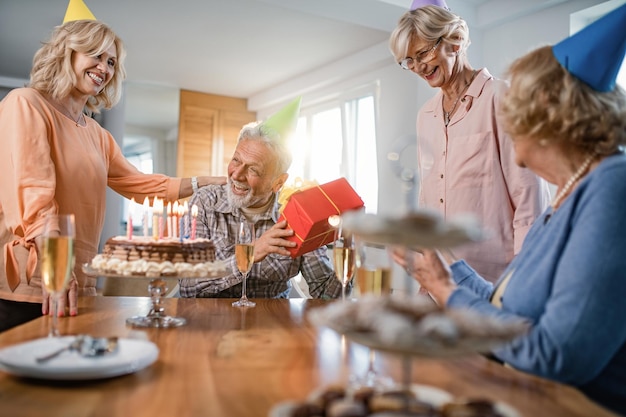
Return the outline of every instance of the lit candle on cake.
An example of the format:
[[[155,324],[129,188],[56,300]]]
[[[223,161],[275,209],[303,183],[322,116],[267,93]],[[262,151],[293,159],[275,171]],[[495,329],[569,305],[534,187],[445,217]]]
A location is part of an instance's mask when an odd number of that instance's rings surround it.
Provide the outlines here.
[[[198,213],[198,207],[195,203],[192,207],[191,212],[192,217],[191,238],[193,240],[197,239],[196,238],[197,219]]]
[[[181,244],[183,242],[184,234],[184,208],[181,204],[178,208],[179,224],[179,234]]]
[[[185,236],[185,238],[189,238],[189,231],[190,227],[189,222],[189,208],[188,203],[189,202],[185,201],[183,206],[184,216],[184,233],[180,232],[182,233],[180,234]]]
[[[179,206],[178,201],[175,201],[172,208],[172,214],[173,218],[172,222],[173,232],[172,237],[176,238],[178,237],[178,233],[177,228],[178,230],[179,214]]]
[[[132,240],[133,232],[132,213],[135,205],[135,201],[134,198],[132,198],[128,208],[127,230],[127,238],[128,240]]]
[[[157,203],[156,208],[158,216],[158,235],[159,239],[163,239],[164,238],[165,226],[165,221],[164,217],[165,213],[164,200],[157,200],[158,204]]]
[[[150,208],[148,196],[146,197],[143,204],[143,208],[144,210],[142,226],[143,226],[143,236],[146,237],[148,236],[148,228],[149,228],[148,224],[149,206]]]
[[[152,235],[154,240],[158,240],[159,236],[159,220],[158,199],[156,196],[153,201],[153,212],[152,231]]]
[[[168,237],[172,237],[172,204],[168,200],[166,216],[167,214],[167,235]]]

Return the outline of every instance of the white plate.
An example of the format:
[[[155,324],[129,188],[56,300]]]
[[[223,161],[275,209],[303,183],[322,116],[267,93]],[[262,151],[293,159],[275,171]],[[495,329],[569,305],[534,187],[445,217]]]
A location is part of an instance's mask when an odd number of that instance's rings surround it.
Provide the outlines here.
[[[77,352],[67,351],[55,358],[43,363],[37,363],[35,358],[55,351],[70,344],[74,340],[74,336],[67,336],[58,338],[42,338],[4,348],[0,352],[0,369],[17,376],[53,380],[87,380],[109,378],[136,372],[149,366],[157,360],[159,352],[158,347],[151,341],[119,338],[117,352],[100,357],[83,357]]]
[[[430,404],[436,407],[440,407],[444,404],[453,400],[453,395],[446,391],[436,387],[427,385],[417,384],[412,384],[411,389],[417,398],[419,400]]]
[[[419,400],[430,404],[438,408],[442,407],[445,404],[455,400],[454,396],[450,393],[437,387],[426,385],[416,384],[412,384],[411,389]],[[506,403],[497,401],[493,402],[495,410],[503,417],[521,417],[521,414],[513,407]]]

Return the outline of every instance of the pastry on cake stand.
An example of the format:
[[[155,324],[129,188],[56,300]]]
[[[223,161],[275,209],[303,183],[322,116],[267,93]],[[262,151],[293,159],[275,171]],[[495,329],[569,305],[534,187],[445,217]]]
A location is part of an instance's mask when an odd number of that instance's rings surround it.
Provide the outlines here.
[[[380,296],[365,295],[350,303],[333,303],[325,307],[311,311],[309,318],[313,324],[330,328],[354,342],[378,351],[399,355],[403,359],[402,374],[402,387],[408,391],[412,382],[411,363],[415,357],[452,357],[488,351],[521,335],[527,330],[526,324],[519,322],[511,323],[480,315],[472,311],[457,311],[439,307],[426,295],[410,296],[395,294]],[[461,217],[447,222],[436,212],[424,210],[397,216],[385,216],[356,212],[345,213],[342,217],[342,226],[357,235],[359,239],[386,247],[395,245],[417,250],[421,248],[447,248],[484,239],[485,235],[473,217]],[[407,275],[407,282],[413,278]]]

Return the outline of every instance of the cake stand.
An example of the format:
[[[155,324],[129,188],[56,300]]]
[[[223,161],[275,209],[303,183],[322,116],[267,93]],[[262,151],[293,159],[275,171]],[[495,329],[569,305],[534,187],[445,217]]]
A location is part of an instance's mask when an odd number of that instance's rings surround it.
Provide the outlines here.
[[[82,268],[84,273],[91,276],[97,276],[109,278],[128,279],[150,279],[148,286],[148,290],[151,300],[151,306],[150,310],[146,316],[133,316],[126,319],[126,323],[134,327],[151,328],[169,328],[184,326],[187,322],[186,318],[167,315],[163,303],[163,299],[168,291],[167,283],[164,278],[195,278],[209,279],[220,278],[229,274],[228,268],[217,268],[212,272],[204,275],[208,276],[196,277],[156,276],[152,277],[145,275],[123,275],[115,273],[104,272],[94,269],[88,264],[83,264]]]
[[[362,241],[387,246],[403,246],[409,249],[432,248],[448,248],[485,239],[485,234],[475,218],[471,216],[462,216],[446,221],[437,211],[427,210],[415,210],[402,215],[390,216],[379,215],[356,211],[344,213],[341,217],[342,227],[353,232]],[[426,340],[419,344],[411,346],[386,343],[374,334],[353,331],[337,326],[331,319],[323,318],[316,320],[318,325],[326,326],[344,335],[350,340],[374,350],[390,353],[402,357],[403,363],[402,385],[408,388],[411,378],[411,360],[416,356],[454,356],[488,350],[495,344],[490,340],[475,340],[461,345],[447,346],[431,344]],[[407,293],[413,282],[413,277],[406,271],[405,282]],[[410,303],[410,297],[406,295],[406,302]],[[361,301],[356,299],[357,304]]]

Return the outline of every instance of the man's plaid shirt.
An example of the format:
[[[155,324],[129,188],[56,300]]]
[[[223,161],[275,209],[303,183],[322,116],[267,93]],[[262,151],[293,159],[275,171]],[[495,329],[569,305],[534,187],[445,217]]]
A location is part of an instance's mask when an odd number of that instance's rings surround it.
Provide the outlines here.
[[[180,296],[185,297],[237,298],[241,297],[243,276],[237,269],[234,254],[237,223],[245,217],[240,210],[232,207],[228,201],[226,191],[227,185],[210,185],[199,189],[190,201],[190,207],[194,204],[198,205],[197,236],[211,240],[216,248],[216,259],[221,260],[228,259],[233,273],[224,277],[215,279],[180,279]],[[254,263],[246,282],[246,291],[249,298],[287,298],[291,287],[289,279],[301,272],[309,287],[309,292],[313,298],[336,298],[341,296],[341,284],[335,276],[331,261],[326,254],[326,247],[322,247],[297,258],[270,253],[263,261]],[[259,216],[255,223],[255,231],[257,238],[274,225],[278,216],[278,206],[276,201],[271,211]]]

